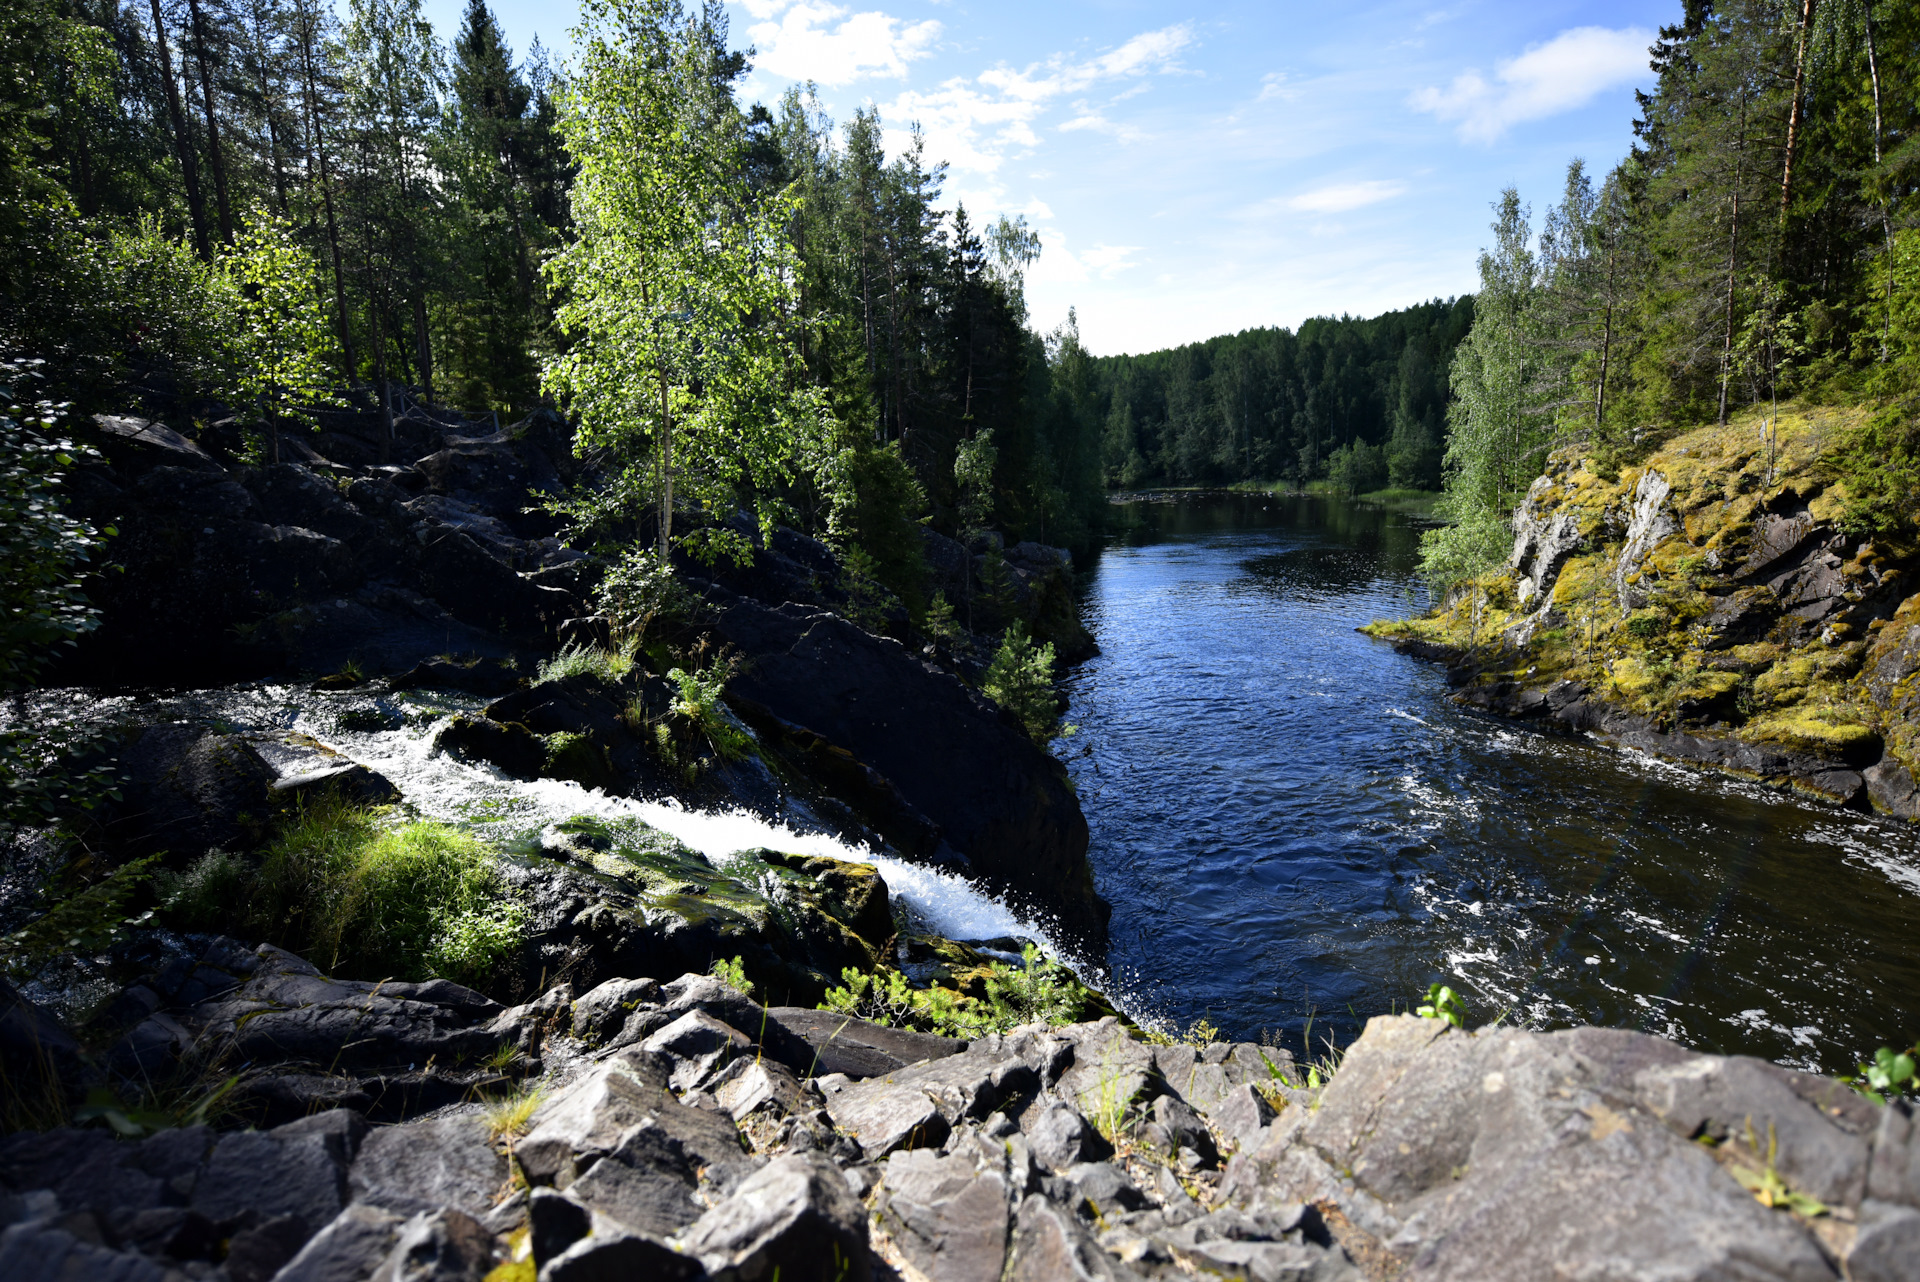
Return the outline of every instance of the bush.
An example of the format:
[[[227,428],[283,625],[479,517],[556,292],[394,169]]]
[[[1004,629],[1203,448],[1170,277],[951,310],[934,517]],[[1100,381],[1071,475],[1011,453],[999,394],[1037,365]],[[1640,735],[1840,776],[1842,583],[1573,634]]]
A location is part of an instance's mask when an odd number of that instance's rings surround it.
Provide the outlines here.
[[[1012,713],[1035,742],[1045,746],[1059,731],[1060,707],[1052,687],[1055,653],[1052,643],[1034,646],[1023,625],[1018,623],[1009,628],[982,680],[982,691],[997,704]]]
[[[1036,1022],[1052,1026],[1074,1022],[1082,1012],[1084,991],[1069,971],[1028,943],[1023,950],[1021,967],[992,962],[984,978],[985,999],[970,998],[946,987],[913,988],[903,973],[890,970],[866,975],[850,967],[842,971],[843,987],[829,989],[820,1008],[858,1017],[888,1026],[917,1028],[947,1036],[970,1039]]]
[[[349,978],[420,980],[434,975],[476,984],[498,971],[519,941],[524,913],[504,896],[493,857],[477,839],[445,824],[422,822],[384,827],[375,813],[329,798],[301,809],[271,845],[257,870],[218,852],[205,856],[170,886],[164,911],[182,927],[234,926],[237,910],[246,929],[305,958],[330,973]]]
[[[927,576],[919,523],[928,506],[925,494],[894,442],[883,446],[864,444],[842,453],[841,470],[844,482],[829,523],[830,531],[845,553],[857,549],[867,556],[866,573],[900,600],[911,618],[918,620],[924,611],[924,586]]]
[[[679,686],[680,696],[672,711],[686,719],[697,732],[705,737],[715,753],[725,760],[739,760],[755,752],[753,739],[724,706],[723,699],[728,672],[723,666],[717,664],[694,672],[675,667],[666,675]]]

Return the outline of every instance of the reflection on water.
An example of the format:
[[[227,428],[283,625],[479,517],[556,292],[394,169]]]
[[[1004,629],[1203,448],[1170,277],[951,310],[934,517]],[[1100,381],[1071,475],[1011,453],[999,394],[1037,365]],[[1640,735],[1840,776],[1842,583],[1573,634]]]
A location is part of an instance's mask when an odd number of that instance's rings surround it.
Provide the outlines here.
[[[1323,498],[1199,495],[1116,506],[1118,532],[1086,579],[1087,622],[1104,651],[1072,677],[1070,719],[1080,731],[1060,744],[1090,820],[1099,889],[1114,904],[1110,964],[1134,1006],[1184,1025],[1204,1015],[1238,1035],[1280,1030],[1297,1046],[1309,1010],[1345,1042],[1368,1015],[1405,1007],[1436,978],[1461,987],[1481,1020],[1500,1014],[1542,1027],[1584,1022],[1645,1028],[1705,1049],[1842,1072],[1874,1047],[1920,1034],[1920,962],[1910,944],[1920,915],[1920,837],[1897,824],[1805,805],[1787,795],[1467,713],[1448,702],[1442,674],[1353,631],[1364,622],[1423,606],[1413,571],[1419,528],[1405,517]]]

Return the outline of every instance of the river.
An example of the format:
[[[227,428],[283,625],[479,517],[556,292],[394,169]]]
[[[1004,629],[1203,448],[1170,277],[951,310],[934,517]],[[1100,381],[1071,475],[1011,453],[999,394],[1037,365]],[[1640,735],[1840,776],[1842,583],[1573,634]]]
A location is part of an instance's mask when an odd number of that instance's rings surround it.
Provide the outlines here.
[[[1437,979],[1463,993],[1475,1018],[1549,1028],[1586,1023],[1646,1029],[1706,1051],[1749,1054],[1823,1072],[1845,1072],[1880,1044],[1907,1044],[1920,1032],[1920,835],[1899,824],[1804,803],[1787,794],[1471,713],[1449,702],[1443,674],[1355,631],[1358,624],[1419,609],[1425,599],[1413,573],[1419,526],[1408,516],[1321,497],[1182,493],[1114,504],[1115,530],[1084,580],[1085,621],[1103,649],[1069,678],[1071,737],[1058,742],[1089,820],[1098,887],[1112,904],[1111,983],[1134,1011],[1184,1027],[1203,1017],[1239,1037],[1273,1036],[1298,1051],[1311,1019],[1316,1053],[1328,1035],[1345,1045],[1370,1015],[1408,1007]]]

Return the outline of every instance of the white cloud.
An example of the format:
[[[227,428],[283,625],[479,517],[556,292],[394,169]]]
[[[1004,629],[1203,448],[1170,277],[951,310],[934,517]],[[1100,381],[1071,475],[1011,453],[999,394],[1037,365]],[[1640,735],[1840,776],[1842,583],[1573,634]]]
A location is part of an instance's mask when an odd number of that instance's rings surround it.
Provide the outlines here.
[[[748,29],[756,48],[756,66],[780,76],[838,87],[866,77],[891,78],[905,77],[908,62],[928,56],[942,28],[938,21],[907,22],[878,11],[850,13],[846,8],[819,0],[745,0],[750,15],[761,20]]]
[[[1183,24],[1142,34],[1094,58],[1076,61],[1061,54],[1018,71],[1003,67],[991,69],[970,81],[964,77],[950,79],[931,92],[908,90],[880,108],[888,126],[887,148],[892,152],[905,144],[907,128],[917,122],[926,136],[928,156],[944,160],[955,170],[992,176],[1010,155],[1040,143],[1035,127],[1052,100],[1105,81],[1175,70],[1177,53],[1192,42],[1191,30]],[[1128,141],[1138,133],[1108,121],[1096,111],[1078,109],[1066,128],[1103,130]]]
[[[1598,27],[1576,27],[1499,65],[1491,82],[1476,69],[1460,74],[1446,89],[1422,88],[1409,97],[1409,106],[1457,124],[1461,139],[1491,144],[1515,124],[1541,119],[1582,106],[1603,90],[1635,81],[1648,74],[1647,49],[1654,34],[1637,26],[1616,30]]]
[[[1065,234],[1054,228],[1041,229],[1043,253],[1028,274],[1029,281],[1040,286],[1076,285],[1098,280],[1109,280],[1138,265],[1132,258],[1143,251],[1141,246],[1097,244],[1075,255],[1067,246]]]
[[[1288,208],[1298,211],[1321,213],[1341,213],[1389,200],[1404,193],[1407,187],[1401,182],[1374,180],[1324,186],[1291,198],[1286,203]]]
[[[1263,77],[1261,89],[1256,100],[1262,102],[1276,100],[1291,100],[1297,92],[1286,85],[1287,75],[1283,72],[1274,72]]]

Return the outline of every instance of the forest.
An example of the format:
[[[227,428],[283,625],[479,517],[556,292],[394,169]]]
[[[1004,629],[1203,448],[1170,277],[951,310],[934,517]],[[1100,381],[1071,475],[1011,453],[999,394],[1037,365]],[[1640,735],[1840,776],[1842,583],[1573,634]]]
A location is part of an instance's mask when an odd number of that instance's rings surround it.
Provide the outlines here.
[[[1552,448],[1583,442],[1606,471],[1643,457],[1680,430],[1726,419],[1738,407],[1789,400],[1879,406],[1831,465],[1849,478],[1850,522],[1857,530],[1908,534],[1920,503],[1920,309],[1920,139],[1920,11],[1874,0],[1686,2],[1680,21],[1662,27],[1651,53],[1657,84],[1639,95],[1630,154],[1597,178],[1577,159],[1535,233],[1530,208],[1511,187],[1494,202],[1493,242],[1480,259],[1475,325],[1453,360],[1445,467],[1447,528],[1427,540],[1426,568],[1439,581],[1460,580],[1502,558],[1513,542],[1508,519]]]

